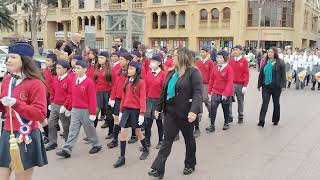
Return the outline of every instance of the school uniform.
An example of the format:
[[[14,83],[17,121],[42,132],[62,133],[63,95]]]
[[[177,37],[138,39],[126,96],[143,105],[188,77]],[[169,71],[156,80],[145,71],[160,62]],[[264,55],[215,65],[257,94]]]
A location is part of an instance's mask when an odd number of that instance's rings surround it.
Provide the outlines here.
[[[234,76],[234,96],[236,96],[238,105],[238,115],[239,123],[243,122],[244,110],[244,95],[242,92],[243,88],[248,86],[249,80],[249,68],[247,59],[245,57],[239,56],[241,57],[231,57],[229,63],[229,64],[232,68]],[[232,119],[232,102],[230,105],[230,119]]]
[[[164,59],[164,63],[163,64],[165,71],[169,71],[173,66],[174,68],[174,63],[172,58],[168,58],[168,57]]]
[[[312,70],[312,81],[313,87],[312,85],[312,90],[315,90],[315,86],[317,82],[315,75],[316,74],[319,72],[320,72],[320,60],[318,56],[314,55],[313,57]],[[318,81],[318,90],[320,90],[320,84]]]
[[[16,99],[16,103],[12,107],[12,126],[15,137],[22,143],[18,143],[20,150],[20,154],[23,166],[25,170],[38,166],[41,167],[48,163],[41,132],[39,128],[39,122],[45,121],[47,108],[46,95],[46,87],[42,80],[26,78],[23,73],[16,78],[11,77],[11,75],[4,76],[1,86],[1,93],[0,98],[10,96]],[[0,167],[10,168],[11,159],[10,158],[10,142],[9,144],[11,126],[10,123],[9,107],[5,106],[0,102],[0,111],[5,113],[6,120],[4,123],[4,128],[0,140]]]
[[[86,76],[79,78],[72,82],[72,100],[71,121],[69,130],[69,134],[67,140],[62,149],[66,153],[70,156],[73,148],[78,138],[80,130],[82,124],[84,129],[86,136],[90,141],[93,147],[101,147],[96,131],[93,125],[93,121],[89,119],[89,115],[96,116],[96,101],[95,86],[92,80]]]
[[[298,75],[299,75],[299,73],[305,70],[306,70],[306,63],[305,59],[306,60],[303,55],[299,55],[298,57],[297,55],[297,69],[296,74],[297,78],[296,83],[296,89],[300,89],[299,88],[303,89],[305,85],[304,83],[305,77],[303,81],[301,81]]]
[[[94,77],[95,67],[94,65],[90,64],[87,69],[86,76],[92,80],[93,80]]]
[[[43,70],[44,78],[46,83],[47,91],[47,107],[52,103],[50,102],[54,99],[51,96],[53,89],[53,82],[56,76],[56,75],[53,74],[51,69],[47,68]],[[48,108],[47,113],[47,117],[48,119],[50,115],[50,111]]]
[[[291,86],[293,74],[292,67],[290,59],[290,55],[284,55],[284,59],[283,59],[285,63],[285,68],[287,80],[287,87],[290,88]]]
[[[72,85],[73,79],[69,76],[68,72],[62,76],[59,76],[54,79],[52,95],[53,100],[51,104],[51,112],[48,123],[49,127],[49,141],[48,148],[52,146],[51,151],[56,145],[57,147],[57,131],[55,125],[58,124],[59,118],[63,126],[65,142],[67,138],[69,133],[70,119],[71,119],[70,115],[68,118],[65,114],[65,111],[60,113],[60,109],[63,107],[67,110],[71,111],[71,105]]]
[[[150,146],[151,131],[153,120],[156,119],[157,126],[158,128],[158,144],[160,144],[163,140],[163,125],[161,116],[159,116],[159,120],[158,118],[157,120],[154,115],[156,107],[157,104],[160,99],[161,94],[166,76],[166,72],[160,69],[156,70],[158,71],[149,71],[146,78],[146,86],[147,100],[146,111],[144,115],[146,122],[145,134],[148,146],[149,144]]]
[[[148,75],[146,74],[150,71],[150,67],[149,67],[151,62],[150,61],[147,57],[143,57],[142,62],[142,66],[144,67],[145,71],[145,75]]]
[[[209,100],[208,93],[208,85],[210,80],[210,76],[212,73],[215,65],[214,64],[212,60],[208,58],[204,58],[206,59],[201,59],[196,61],[196,65],[200,71],[201,75],[202,75],[203,83],[203,101],[205,105],[206,106],[209,113],[209,117],[210,117],[211,111],[211,104]],[[202,115],[203,114],[199,114],[199,121],[201,121]]]
[[[229,120],[229,107],[232,102],[233,90],[233,83],[234,75],[231,66],[226,63],[222,65],[217,65],[217,67],[213,69],[213,70],[210,77],[210,82],[208,88],[208,94],[211,94],[211,126],[215,128],[215,122],[217,113],[217,109],[220,103],[222,105],[224,116],[224,128],[227,128]],[[222,97],[226,97],[226,99],[222,99]]]

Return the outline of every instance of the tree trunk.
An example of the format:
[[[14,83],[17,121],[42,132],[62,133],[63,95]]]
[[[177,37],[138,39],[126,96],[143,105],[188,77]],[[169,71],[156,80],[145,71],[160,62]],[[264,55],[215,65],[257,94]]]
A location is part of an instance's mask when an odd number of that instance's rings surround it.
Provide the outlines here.
[[[37,39],[38,26],[39,26],[37,22],[37,17],[38,7],[34,7],[37,5],[35,5],[35,1],[33,1],[34,8],[32,8],[31,17],[31,39],[32,45],[34,48],[35,55],[39,55],[39,51]]]

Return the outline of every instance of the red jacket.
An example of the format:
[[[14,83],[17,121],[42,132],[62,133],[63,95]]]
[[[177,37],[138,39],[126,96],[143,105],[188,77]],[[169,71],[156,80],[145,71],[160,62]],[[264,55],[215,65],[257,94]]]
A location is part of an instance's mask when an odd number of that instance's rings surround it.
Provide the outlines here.
[[[235,61],[234,57],[231,57],[229,63],[229,64],[232,68],[234,73],[234,84],[238,84],[244,86],[246,88],[249,82],[249,68],[247,59],[244,57],[242,57],[239,61]]]
[[[95,67],[91,65],[89,65],[87,69],[86,76],[87,74],[87,78],[88,77],[92,80],[93,80],[95,69]]]
[[[21,117],[29,121],[38,121],[42,122],[46,117],[47,108],[46,91],[46,86],[41,80],[35,79],[25,79],[14,88],[12,93],[12,97],[16,98],[16,103],[12,106],[12,110],[16,111]],[[8,95],[8,89],[10,82],[11,76],[7,74],[3,79],[1,86],[1,92],[0,99]],[[0,102],[0,112],[6,112],[5,116],[6,120],[4,122],[4,130],[10,131],[10,123],[9,108],[3,106]],[[20,124],[16,117],[14,113],[12,113],[13,129],[15,131],[19,131]],[[30,126],[31,129],[37,129],[39,123],[33,122]]]
[[[73,81],[72,86],[72,108],[87,109],[89,110],[89,114],[92,115],[96,115],[96,95],[95,86],[93,82],[90,78],[87,77],[85,80],[78,85],[76,85],[76,80]]]
[[[227,97],[232,96],[233,96],[233,80],[234,74],[233,76],[233,71],[230,65],[227,65],[222,71],[218,71],[217,67],[214,67],[211,76],[210,81],[208,87],[208,94],[217,94],[222,95]]]
[[[110,82],[106,82],[105,77],[105,69],[104,67],[100,69],[98,70],[99,69],[95,70],[98,71],[96,83],[95,81],[96,88],[96,91],[99,92],[110,92],[112,89],[112,81]]]
[[[52,95],[53,99],[52,103],[53,103],[64,106],[66,109],[71,110],[71,100],[72,88],[72,84],[74,80],[70,75],[67,75],[65,78],[60,81],[59,81],[57,76],[55,79],[53,85],[53,91]]]
[[[127,79],[127,74],[122,74],[120,69],[120,71],[116,74],[116,79],[114,83],[113,84],[113,85],[110,98],[111,100],[115,100],[116,98],[120,99],[122,98],[123,90],[124,85]]]
[[[142,61],[142,66],[144,67],[146,74],[145,72],[145,76],[150,70],[150,66],[149,68],[150,64],[150,60],[146,57],[144,57]]]
[[[120,108],[120,112],[123,112],[124,108],[129,108],[138,109],[140,110],[140,114],[144,114],[146,110],[146,90],[145,81],[142,79],[141,78],[137,85],[133,90],[132,85],[132,84],[133,83],[129,82],[126,88],[126,92],[123,93]]]
[[[51,72],[51,70],[47,68],[43,70],[44,77],[46,82],[47,91],[49,96],[50,96],[50,102],[54,100],[53,99],[51,96],[53,89],[53,80],[56,76],[57,75],[52,75]]]
[[[75,71],[74,73],[71,69],[68,73],[69,73],[69,78],[73,80],[75,80],[77,77],[75,73]]]
[[[208,84],[210,79],[210,76],[212,72],[214,65],[213,61],[210,59],[208,59],[204,64],[201,60],[197,60],[196,63],[197,66],[201,73],[203,81],[203,84]]]
[[[146,78],[146,86],[147,98],[160,98],[161,92],[164,85],[164,82],[166,78],[166,72],[162,70],[155,76],[153,75],[152,71],[149,71]]]
[[[146,79],[147,71],[146,69],[142,64],[141,69],[141,79]]]
[[[169,58],[167,58],[163,65],[164,65],[164,67],[165,71],[169,71],[174,65],[173,59]]]

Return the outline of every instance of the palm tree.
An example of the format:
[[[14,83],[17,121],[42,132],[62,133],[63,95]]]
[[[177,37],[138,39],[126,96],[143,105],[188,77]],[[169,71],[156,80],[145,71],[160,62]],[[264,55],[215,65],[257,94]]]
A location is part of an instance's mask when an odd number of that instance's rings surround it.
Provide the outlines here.
[[[12,22],[14,22],[12,17],[10,16],[11,14],[10,10],[5,6],[8,5],[8,1],[2,0],[0,0],[0,30],[13,30],[14,23]]]

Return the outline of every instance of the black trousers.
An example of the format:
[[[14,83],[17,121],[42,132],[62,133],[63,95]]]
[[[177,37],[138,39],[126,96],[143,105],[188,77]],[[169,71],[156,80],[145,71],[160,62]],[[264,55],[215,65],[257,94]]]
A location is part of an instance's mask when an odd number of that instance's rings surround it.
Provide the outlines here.
[[[150,139],[151,139],[152,127],[154,119],[150,118],[145,118],[145,136],[147,143],[148,144],[150,145],[151,144]],[[157,125],[158,131],[158,142],[163,141],[163,134],[164,130],[163,129],[162,114],[160,114],[159,119],[157,119],[155,120]]]
[[[273,88],[269,86],[263,86],[262,89],[262,100],[263,100],[260,112],[259,121],[261,122],[265,122],[265,117],[268,110],[268,108],[271,96],[272,96],[273,104],[274,108],[273,111],[272,122],[277,123],[279,122],[280,118],[280,97],[282,90],[279,88]]]
[[[186,168],[191,168],[195,167],[196,163],[196,143],[195,139],[193,135],[193,131],[194,127],[192,123],[189,123],[187,119],[177,119],[175,116],[174,106],[170,105],[167,106],[167,111],[164,115],[164,140],[160,150],[158,154],[151,167],[153,169],[163,172],[165,171],[165,164],[167,159],[170,154],[172,146],[173,143],[176,136],[179,132],[179,130],[181,131],[184,137],[185,143],[186,148],[185,159],[184,163]]]
[[[215,122],[217,113],[217,110],[220,103],[221,105],[223,110],[224,118],[224,124],[228,124],[229,120],[230,112],[230,105],[232,101],[232,98],[228,96],[226,100],[222,100],[222,96],[217,94],[213,94],[211,98],[211,125],[215,126]]]

